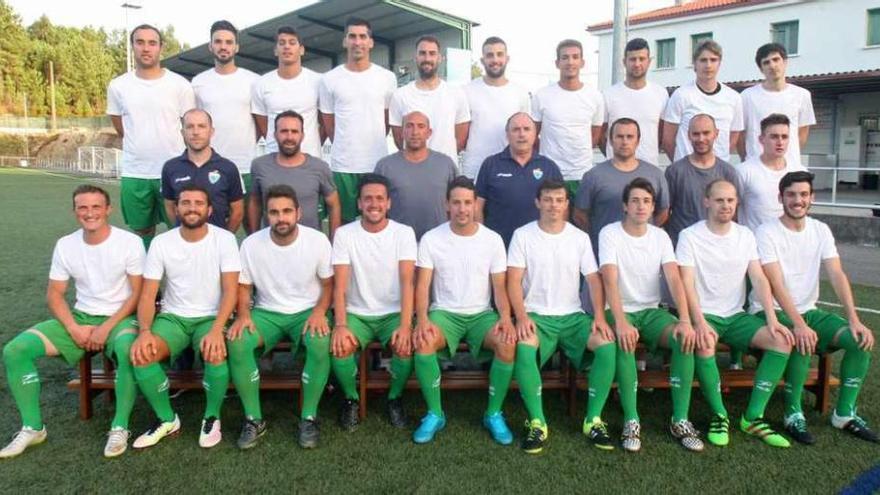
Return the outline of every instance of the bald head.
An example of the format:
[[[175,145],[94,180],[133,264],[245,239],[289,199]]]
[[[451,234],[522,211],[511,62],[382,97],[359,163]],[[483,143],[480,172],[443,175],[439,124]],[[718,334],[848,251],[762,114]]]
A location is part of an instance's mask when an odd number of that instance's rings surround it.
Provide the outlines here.
[[[411,151],[420,151],[427,148],[427,141],[431,138],[432,132],[428,116],[422,112],[418,111],[414,111],[405,115],[402,122],[403,126],[403,137],[406,150]]]
[[[206,110],[198,108],[193,108],[186,111],[181,118],[181,122],[184,127],[186,126],[188,122],[195,122],[206,121],[211,128],[213,125],[212,117]]]
[[[524,112],[517,112],[508,119],[506,126],[506,133],[511,153],[524,155],[530,154],[533,149],[537,136],[536,125],[531,116]]]

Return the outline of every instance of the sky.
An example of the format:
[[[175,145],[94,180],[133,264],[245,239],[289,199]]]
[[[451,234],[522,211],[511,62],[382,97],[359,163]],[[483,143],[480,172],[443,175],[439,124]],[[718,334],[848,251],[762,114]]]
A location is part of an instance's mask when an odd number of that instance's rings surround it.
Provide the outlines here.
[[[586,61],[585,75],[588,82],[596,82],[598,41],[586,32],[586,26],[612,19],[614,0],[543,0],[522,5],[541,5],[539,9],[507,8],[513,3],[508,0],[418,0],[421,4],[480,23],[473,31],[473,45],[478,51],[482,40],[495,34],[506,40],[511,58],[508,68],[508,77],[532,89],[556,79],[554,63],[556,43],[566,37],[584,41]],[[142,6],[139,10],[122,9],[125,0],[90,0],[86,3],[55,0],[6,0],[28,25],[45,13],[54,24],[73,26],[91,26],[118,29],[125,26],[124,10],[128,10],[128,27],[147,22],[161,26],[173,25],[180,40],[195,46],[207,42],[210,25],[217,19],[227,19],[241,29],[310,4],[313,0],[278,1],[274,0],[251,0],[244,2],[223,2],[198,0],[126,0]],[[629,0],[629,14],[672,5],[675,0]],[[479,53],[474,53],[474,60],[479,59]]]

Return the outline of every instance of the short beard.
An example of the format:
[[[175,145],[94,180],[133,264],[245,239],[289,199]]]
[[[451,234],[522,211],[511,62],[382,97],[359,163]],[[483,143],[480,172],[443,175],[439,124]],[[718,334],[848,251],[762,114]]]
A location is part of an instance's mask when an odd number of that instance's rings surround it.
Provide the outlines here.
[[[290,150],[287,149],[279,144],[278,148],[278,152],[284,156],[288,158],[296,156],[300,151],[301,148],[299,144]]]
[[[500,69],[496,72],[493,73],[488,67],[484,67],[487,76],[492,79],[498,79],[504,76],[506,70],[506,66],[502,65]]]
[[[200,217],[197,221],[193,223],[188,223],[182,216],[180,220],[182,226],[188,229],[192,230],[197,229],[201,227],[207,223],[208,219],[207,217]]]
[[[436,76],[438,70],[438,66],[434,65],[432,69],[426,70],[422,69],[421,64],[418,68],[419,75],[422,80],[430,79]]]

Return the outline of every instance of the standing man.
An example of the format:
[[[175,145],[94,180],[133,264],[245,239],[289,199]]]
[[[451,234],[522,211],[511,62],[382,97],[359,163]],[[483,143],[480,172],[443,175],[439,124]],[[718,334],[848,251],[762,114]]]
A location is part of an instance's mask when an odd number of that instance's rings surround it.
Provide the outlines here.
[[[186,149],[183,154],[166,162],[162,170],[162,192],[166,214],[169,219],[175,219],[176,201],[182,188],[190,184],[196,184],[208,191],[211,197],[212,211],[209,221],[212,225],[223,228],[235,233],[241,224],[244,216],[244,203],[241,177],[235,164],[212,149],[212,139],[214,135],[213,118],[207,111],[200,109],[193,109],[186,112],[182,118],[182,132]]]
[[[460,175],[447,188],[447,203],[450,221],[429,231],[420,241],[415,302],[418,323],[413,336],[415,370],[427,407],[427,413],[412,436],[415,443],[427,443],[446,425],[446,419],[441,403],[440,383],[441,375],[437,352],[451,358],[456,352],[460,341],[465,340],[474,359],[493,357],[489,373],[489,399],[482,423],[496,442],[505,446],[513,442],[513,436],[503,416],[502,408],[513,374],[516,336],[512,321],[506,289],[506,253],[501,237],[475,221],[476,192],[473,181]],[[493,294],[498,313],[492,310]]]
[[[476,219],[501,236],[507,247],[515,229],[537,219],[539,211],[534,208],[534,198],[542,181],[551,179],[562,180],[563,176],[555,163],[546,157],[535,152],[537,129],[535,122],[527,113],[520,112],[511,116],[506,123],[506,130],[508,145],[504,150],[487,158],[480,170],[476,183],[478,197],[477,202]]]
[[[334,327],[331,339],[332,367],[344,397],[340,414],[340,426],[347,431],[354,431],[359,425],[359,397],[356,384],[357,364],[354,354],[375,340],[392,349],[391,374],[387,408],[390,423],[397,428],[407,427],[407,420],[401,397],[413,368],[411,335],[414,298],[414,277],[417,246],[413,229],[390,219],[386,215],[391,203],[389,195],[390,185],[385,177],[374,174],[364,174],[359,185],[358,206],[362,213],[359,220],[340,227],[334,240],[332,259],[334,267]]]
[[[760,46],[754,59],[765,80],[741,92],[745,130],[745,140],[741,140],[739,154],[743,160],[759,156],[763,151],[760,141],[761,128],[760,124],[763,119],[772,114],[783,114],[789,118],[792,130],[797,130],[797,139],[790,140],[786,160],[790,163],[801,163],[801,150],[806,144],[809,134],[810,127],[816,123],[810,92],[803,88],[786,82],[785,78],[788,58],[786,49],[778,43],[770,43]]]
[[[374,172],[387,178],[391,186],[390,197],[392,206],[389,215],[391,219],[414,229],[417,240],[426,232],[443,223],[447,220],[445,191],[456,176],[455,164],[447,155],[428,149],[427,143],[433,133],[427,115],[415,110],[403,117],[404,149],[398,152],[383,158],[377,164]]]
[[[634,38],[626,44],[623,62],[626,75],[624,80],[606,89],[604,93],[605,113],[605,127],[603,131],[608,131],[606,125],[626,116],[638,122],[642,133],[636,153],[637,158],[653,165],[659,165],[659,138],[661,134],[661,116],[669,98],[667,90],[663,87],[647,80],[646,76],[651,64],[651,57],[648,42],[641,38]],[[613,156],[613,147],[607,136],[607,132],[603,132],[606,141],[605,156]]]
[[[528,113],[530,109],[530,100],[528,91],[507,79],[505,73],[506,67],[509,60],[506,43],[499,37],[493,36],[484,40],[480,61],[484,69],[484,75],[471,81],[464,88],[471,114],[471,122],[467,144],[462,157],[462,174],[475,180],[483,162],[487,157],[501,151],[506,145],[505,123],[510,116],[518,112]]]
[[[317,408],[330,372],[330,343],[327,313],[332,299],[333,273],[330,262],[331,244],[323,233],[298,223],[301,213],[295,191],[288,185],[276,185],[267,190],[267,215],[270,227],[255,232],[243,241],[240,249],[242,268],[239,279],[237,316],[227,335],[230,373],[243,406],[245,417],[237,444],[240,449],[252,448],[266,431],[260,405],[260,374],[257,362],[258,353],[267,354],[285,337],[291,341],[294,354],[302,346],[306,353],[302,377],[303,402],[299,425],[298,443],[304,448],[316,448],[319,438]]]
[[[53,252],[46,299],[48,307],[54,318],[34,325],[16,336],[3,347],[3,356],[8,387],[22,420],[22,428],[0,452],[0,458],[10,458],[21,454],[27,448],[45,441],[48,433],[40,412],[40,393],[41,383],[35,362],[42,357],[62,357],[67,364],[74,366],[90,351],[100,351],[116,363],[115,396],[115,413],[104,451],[105,457],[114,457],[126,452],[129,435],[128,422],[135,401],[137,388],[129,358],[129,350],[136,337],[137,322],[133,315],[141,291],[144,249],[137,236],[109,224],[111,209],[109,193],[96,186],[82,185],[73,191],[73,213],[81,228],[75,232],[59,239]],[[71,277],[74,282],[76,295],[73,309],[66,300],[65,295]]]
[[[857,413],[856,402],[869,368],[875,340],[872,331],[860,321],[849,281],[842,267],[833,236],[827,225],[807,215],[814,199],[812,185],[813,175],[805,171],[787,173],[779,183],[779,200],[783,206],[782,217],[764,223],[756,233],[760,259],[772,287],[776,304],[774,309],[780,322],[793,330],[796,346],[791,355],[785,375],[785,431],[801,444],[812,444],[816,440],[808,431],[801,403],[803,388],[809,371],[812,354],[844,350],[839,372],[841,387],[831,418],[831,425],[866,441],[878,443],[878,436]],[[824,268],[836,296],[841,303],[846,318],[815,308],[819,295],[820,266]],[[767,312],[768,308],[755,298],[753,291],[751,311]]]
[[[296,191],[301,215],[300,224],[317,230],[321,230],[321,219],[319,213],[319,202],[323,198],[326,208],[331,238],[341,223],[340,201],[329,165],[319,158],[304,151],[301,146],[304,141],[304,117],[291,109],[275,115],[273,126],[278,149],[255,159],[252,166],[252,181],[253,189],[248,200],[248,223],[250,232],[259,230],[264,219],[268,190],[273,186],[283,184],[288,185]]]
[[[305,48],[298,33],[291,26],[282,26],[277,29],[274,53],[278,61],[278,68],[261,76],[253,86],[252,97],[252,109],[259,136],[264,137],[266,141],[266,151],[271,152],[278,151],[279,144],[276,139],[274,126],[276,115],[291,109],[303,116],[303,135],[302,148],[308,154],[318,158],[322,158],[322,144],[325,136],[320,128],[318,103],[320,75],[302,65]]]
[[[342,211],[342,222],[347,223],[357,218],[357,185],[360,176],[373,170],[377,161],[388,154],[388,145],[386,139],[388,132],[388,109],[392,95],[397,87],[397,79],[391,71],[371,62],[370,56],[374,43],[370,22],[353,16],[346,21],[343,42],[347,55],[346,62],[323,75],[321,79],[319,100],[323,127],[332,144],[331,168],[339,194]]]
[[[587,411],[583,424],[583,431],[599,449],[614,449],[601,415],[614,378],[616,353],[613,334],[600,310],[594,318],[583,312],[579,295],[580,275],[584,275],[589,286],[592,304],[597,308],[604,308],[605,300],[589,237],[583,232],[567,222],[569,200],[564,181],[545,180],[536,194],[535,207],[540,210],[540,219],[516,230],[509,250],[508,265],[508,295],[516,318],[517,344],[515,373],[528,414],[527,433],[522,442],[523,451],[532,455],[541,452],[549,434],[542,405],[540,368],[549,360],[559,345],[576,369],[585,369],[584,357],[588,350],[592,355],[589,384]]]
[[[414,111],[420,111],[426,115],[432,124],[433,132],[428,144],[430,148],[448,156],[457,164],[458,160],[458,153],[466,147],[471,117],[467,98],[463,90],[456,86],[451,86],[440,78],[439,69],[443,59],[440,42],[435,36],[425,35],[417,39],[415,61],[418,71],[418,78],[410,83],[397,89],[392,96],[389,111],[389,121],[397,149],[403,149],[403,117]]]
[[[154,446],[165,437],[177,433],[180,428],[180,420],[171,407],[168,378],[161,363],[172,362],[186,348],[191,346],[198,351],[204,364],[203,384],[206,396],[206,405],[199,436],[199,445],[204,448],[216,446],[221,440],[220,411],[229,383],[224,332],[227,322],[235,309],[240,262],[235,235],[208,223],[211,208],[209,192],[195,184],[189,184],[180,192],[177,202],[177,214],[181,226],[158,235],[148,252],[144,270],[144,286],[138,306],[139,334],[131,349],[135,377],[142,393],[159,419],[132,443],[137,450]],[[165,282],[161,312],[156,316],[156,296],[163,278]]]
[[[569,196],[573,197],[577,190],[578,183],[586,172],[593,167],[593,147],[601,142],[602,126],[605,113],[603,96],[595,89],[587,86],[580,80],[580,72],[585,66],[582,45],[579,41],[568,39],[560,42],[556,49],[556,66],[559,71],[559,81],[537,91],[532,100],[532,115],[537,124],[537,130],[540,137],[540,153],[552,160],[558,165],[565,179]]]
[[[192,84],[197,106],[211,115],[215,122],[212,146],[218,153],[234,163],[238,169],[242,179],[244,192],[250,192],[250,167],[256,151],[257,130],[251,110],[251,89],[260,76],[250,71],[236,66],[235,57],[239,50],[238,31],[229,21],[221,20],[212,24],[210,34],[211,39],[209,49],[214,58],[214,68],[206,70],[192,78]]]
[[[117,133],[123,140],[123,151],[120,173],[122,178],[120,186],[121,207],[125,223],[143,239],[144,245],[148,247],[155,234],[155,225],[163,221],[170,225],[171,219],[166,217],[160,190],[161,167],[166,161],[179,154],[184,145],[180,131],[180,119],[186,111],[196,106],[192,87],[184,78],[160,66],[162,38],[160,30],[150,25],[144,24],[134,28],[130,36],[136,69],[112,79],[107,91],[107,112]]]
[[[670,161],[677,161],[693,152],[688,137],[689,122],[695,115],[703,113],[711,115],[715,120],[719,135],[714,144],[715,155],[725,161],[730,161],[731,152],[735,151],[743,128],[743,113],[742,100],[737,92],[717,80],[722,60],[722,47],[714,40],[705,40],[699,44],[694,51],[692,60],[696,77],[695,81],[682,85],[671,96],[663,115],[662,145]]]

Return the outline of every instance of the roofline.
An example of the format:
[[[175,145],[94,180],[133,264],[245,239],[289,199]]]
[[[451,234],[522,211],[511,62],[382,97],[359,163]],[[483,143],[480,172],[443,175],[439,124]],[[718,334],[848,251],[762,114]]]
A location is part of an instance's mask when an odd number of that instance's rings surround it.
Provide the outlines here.
[[[736,3],[708,6],[704,8],[692,10],[684,10],[654,17],[647,17],[653,12],[668,9],[669,7],[654,10],[635,15],[638,16],[647,16],[643,18],[628,20],[628,25],[634,25],[645,24],[653,22],[663,21],[714,13],[722,11],[743,8],[753,7],[757,5],[774,2],[776,0],[744,0]],[[598,34],[604,31],[610,31],[613,27],[613,21],[603,21],[605,22],[589,25],[586,30],[592,34]]]

